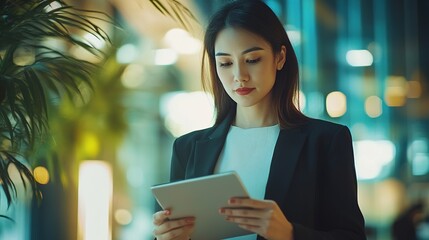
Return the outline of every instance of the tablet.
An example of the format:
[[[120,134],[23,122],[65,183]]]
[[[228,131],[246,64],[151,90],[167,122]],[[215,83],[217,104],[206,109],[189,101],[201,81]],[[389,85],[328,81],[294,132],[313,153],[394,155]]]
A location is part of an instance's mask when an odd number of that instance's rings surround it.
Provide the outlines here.
[[[239,177],[235,172],[227,172],[225,173],[217,174],[170,183],[158,185],[151,187],[152,192],[160,205],[163,209],[171,209],[171,215],[170,219],[192,216],[196,217],[194,233],[190,236],[192,240],[216,240],[250,234],[252,233],[239,227],[236,224],[226,221],[224,216],[219,214],[219,208],[227,206],[228,199],[232,197],[248,197],[249,195],[246,190]]]

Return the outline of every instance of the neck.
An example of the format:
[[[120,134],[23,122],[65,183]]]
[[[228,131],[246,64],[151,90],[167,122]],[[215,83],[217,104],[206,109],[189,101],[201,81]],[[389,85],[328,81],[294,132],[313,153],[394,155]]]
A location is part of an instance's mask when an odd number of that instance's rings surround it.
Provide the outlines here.
[[[238,127],[243,128],[251,128],[271,126],[278,124],[278,118],[276,110],[272,107],[267,107],[269,106],[263,108],[255,106],[249,107],[243,107],[237,106],[236,115],[235,120],[233,124]]]

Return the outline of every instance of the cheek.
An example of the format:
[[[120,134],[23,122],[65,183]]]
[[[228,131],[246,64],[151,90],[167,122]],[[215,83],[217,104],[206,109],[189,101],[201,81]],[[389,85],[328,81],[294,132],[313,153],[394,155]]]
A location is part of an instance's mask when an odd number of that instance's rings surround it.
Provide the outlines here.
[[[232,76],[228,70],[223,69],[221,70],[217,70],[217,74],[220,80],[224,86],[229,83],[232,79]]]
[[[269,82],[274,81],[275,81],[275,79],[277,71],[276,67],[271,64],[266,64],[260,68],[257,69],[257,72],[254,73],[256,74],[264,79]]]
[[[231,87],[228,81],[226,81],[221,78],[220,77],[221,83],[222,85],[224,90],[228,93],[229,96],[230,92]]]

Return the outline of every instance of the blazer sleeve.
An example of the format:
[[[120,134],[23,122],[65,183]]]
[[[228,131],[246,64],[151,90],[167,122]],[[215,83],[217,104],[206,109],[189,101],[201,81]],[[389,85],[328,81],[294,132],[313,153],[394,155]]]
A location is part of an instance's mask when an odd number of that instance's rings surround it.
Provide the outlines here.
[[[320,166],[318,180],[321,184],[320,186],[318,208],[318,229],[309,228],[299,224],[292,223],[294,227],[294,240],[306,240],[310,239],[327,240],[362,240],[366,239],[364,227],[364,219],[357,202],[357,184],[351,135],[348,127],[342,126],[332,137],[327,149]]]

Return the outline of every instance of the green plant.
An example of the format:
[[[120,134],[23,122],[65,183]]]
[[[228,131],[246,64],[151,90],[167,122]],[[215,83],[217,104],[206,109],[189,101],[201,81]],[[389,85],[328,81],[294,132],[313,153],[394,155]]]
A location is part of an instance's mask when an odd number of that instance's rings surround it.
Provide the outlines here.
[[[32,188],[34,195],[40,197],[34,177],[30,170],[34,163],[32,155],[37,147],[45,145],[55,141],[49,131],[49,118],[48,113],[52,102],[59,102],[66,97],[72,99],[77,95],[82,97],[82,89],[91,89],[94,84],[93,74],[99,72],[96,64],[75,57],[69,51],[71,47],[80,47],[102,60],[106,57],[104,53],[79,35],[89,34],[101,41],[110,42],[109,36],[100,27],[92,22],[101,20],[112,23],[110,17],[100,12],[78,9],[65,3],[61,0],[5,0],[0,3],[0,151],[0,183],[9,205],[17,195],[14,181],[8,170],[11,165],[15,166],[24,185],[29,184]],[[188,18],[195,19],[191,12],[177,0],[167,0],[167,5],[159,0],[149,0],[160,12],[181,22],[185,28],[189,25]],[[57,49],[44,41],[47,39],[55,39],[62,43],[64,49]]]
[[[97,12],[77,9],[70,6],[61,1],[47,0],[7,0],[1,2],[0,19],[0,141],[0,180],[9,205],[16,195],[16,189],[8,170],[11,164],[15,165],[25,186],[27,180],[33,189],[33,193],[38,195],[36,183],[30,170],[31,162],[28,158],[29,154],[34,148],[36,142],[42,142],[49,138],[47,108],[52,97],[60,98],[66,95],[80,94],[80,84],[90,85],[91,74],[95,68],[94,64],[77,58],[65,51],[56,49],[43,42],[48,38],[61,41],[67,46],[78,46],[102,58],[102,53],[85,40],[76,36],[82,33],[87,33],[101,40],[109,42],[109,38],[105,32],[91,21],[103,17],[108,20],[107,16]]]

